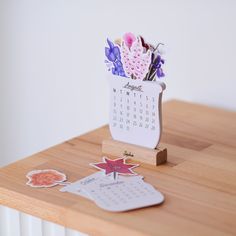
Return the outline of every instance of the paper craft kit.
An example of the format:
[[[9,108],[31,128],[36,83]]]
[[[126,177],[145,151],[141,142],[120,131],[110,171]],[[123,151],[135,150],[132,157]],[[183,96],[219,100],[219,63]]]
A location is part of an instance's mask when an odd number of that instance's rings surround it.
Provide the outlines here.
[[[162,127],[162,118],[161,114],[162,94],[166,87],[160,79],[165,76],[162,68],[164,61],[160,47],[164,46],[160,42],[156,47],[145,42],[142,36],[136,36],[131,33],[126,33],[122,38],[113,42],[107,38],[107,46],[105,50],[106,59],[105,62],[108,68],[109,73],[108,78],[110,91],[109,124],[112,140],[104,140],[103,145],[103,153],[106,154],[120,157],[126,153],[133,159],[156,165],[166,162],[167,158],[167,152],[166,148],[158,146],[161,137]]]
[[[167,157],[167,153],[166,149],[159,146],[162,128],[161,106],[162,94],[165,89],[165,84],[159,80],[165,75],[162,68],[164,61],[160,49],[160,43],[155,47],[145,42],[141,36],[135,36],[131,33],[127,33],[122,38],[113,42],[107,39],[108,46],[105,47],[106,63],[109,72],[110,104],[109,126],[112,138],[108,140],[104,140],[102,146],[102,152],[105,154],[100,162],[90,163],[91,168],[95,168],[99,171],[72,183],[66,182],[67,178],[65,174],[57,170],[52,169],[40,170],[33,170],[26,175],[28,182],[25,184],[35,188],[47,188],[59,185],[66,185],[59,190],[65,193],[70,193],[75,194],[93,201],[96,205],[104,210],[114,212],[122,212],[136,209],[161,204],[164,200],[164,196],[150,184],[144,181],[144,176],[138,175],[135,170],[136,168],[144,162],[149,164],[156,165],[166,162]],[[141,164],[135,164],[127,160],[127,158],[137,160],[141,163]]]

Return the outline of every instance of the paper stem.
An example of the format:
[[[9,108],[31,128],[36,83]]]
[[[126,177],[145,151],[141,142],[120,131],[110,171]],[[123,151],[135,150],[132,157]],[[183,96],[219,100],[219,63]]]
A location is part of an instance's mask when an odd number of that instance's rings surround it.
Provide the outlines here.
[[[159,43],[156,47],[153,52],[155,52],[158,48],[160,45],[165,45],[163,43]]]
[[[150,75],[149,79],[150,77],[150,80],[153,80],[154,76],[155,78],[156,70],[154,70],[154,72]]]
[[[114,180],[116,180],[116,172],[115,171],[113,172]]]

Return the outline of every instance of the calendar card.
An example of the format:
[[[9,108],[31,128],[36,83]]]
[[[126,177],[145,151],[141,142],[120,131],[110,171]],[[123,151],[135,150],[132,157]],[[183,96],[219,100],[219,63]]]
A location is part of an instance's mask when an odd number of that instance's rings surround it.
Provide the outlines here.
[[[61,192],[68,192],[76,194],[89,199],[92,200],[89,195],[88,195],[86,191],[84,191],[83,187],[90,184],[91,183],[96,182],[99,178],[104,177],[104,174],[101,172],[97,172],[95,173],[90,175],[77,181],[66,186],[60,189]]]
[[[94,202],[96,203],[96,205],[105,210],[115,212],[122,212],[145,207],[159,204],[164,201],[164,196],[152,186],[144,182],[140,176],[119,176],[118,179],[108,178],[106,177],[98,179],[92,183],[87,185],[83,188]]]
[[[112,72],[109,76],[110,96],[110,113],[109,126],[111,133],[113,139],[119,141],[149,148],[155,149],[159,143],[162,130],[162,119],[161,112],[162,94],[166,86],[160,79],[165,76],[162,66],[163,66],[165,61],[162,56],[163,52],[161,48],[164,44],[159,42],[155,48],[152,44],[146,42],[142,36],[136,36],[130,32],[125,34],[122,38],[114,41],[107,39],[107,43],[108,47],[105,47],[106,63],[108,70]]]

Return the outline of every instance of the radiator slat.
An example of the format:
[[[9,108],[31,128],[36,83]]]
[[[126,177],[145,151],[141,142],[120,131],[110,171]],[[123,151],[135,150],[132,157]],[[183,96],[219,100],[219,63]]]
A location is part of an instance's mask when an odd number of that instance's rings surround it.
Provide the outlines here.
[[[86,234],[70,229],[64,227],[54,223],[42,220],[39,218],[29,215],[7,207],[0,205],[0,236],[87,236]]]
[[[19,213],[18,211],[7,207],[1,206],[0,207],[0,236],[21,236],[20,233],[20,220]]]
[[[20,212],[20,222],[21,232],[21,236],[42,236],[42,220],[36,217]]]
[[[65,229],[64,227],[57,224],[51,223],[53,222],[44,221],[42,222],[43,236],[65,236]]]

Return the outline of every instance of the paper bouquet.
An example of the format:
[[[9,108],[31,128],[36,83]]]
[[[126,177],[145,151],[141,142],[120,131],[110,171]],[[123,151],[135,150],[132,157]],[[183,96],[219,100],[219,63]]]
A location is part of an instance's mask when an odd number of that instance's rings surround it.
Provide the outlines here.
[[[108,70],[112,72],[112,74],[124,77],[135,79],[152,81],[162,77],[165,76],[162,67],[164,60],[161,56],[161,52],[159,47],[164,44],[160,43],[155,47],[150,44],[146,43],[141,36],[136,37],[131,33],[126,33],[121,40],[119,39],[114,42],[114,43],[107,39],[108,47],[105,47],[105,52],[106,58],[105,63],[107,64]]]

